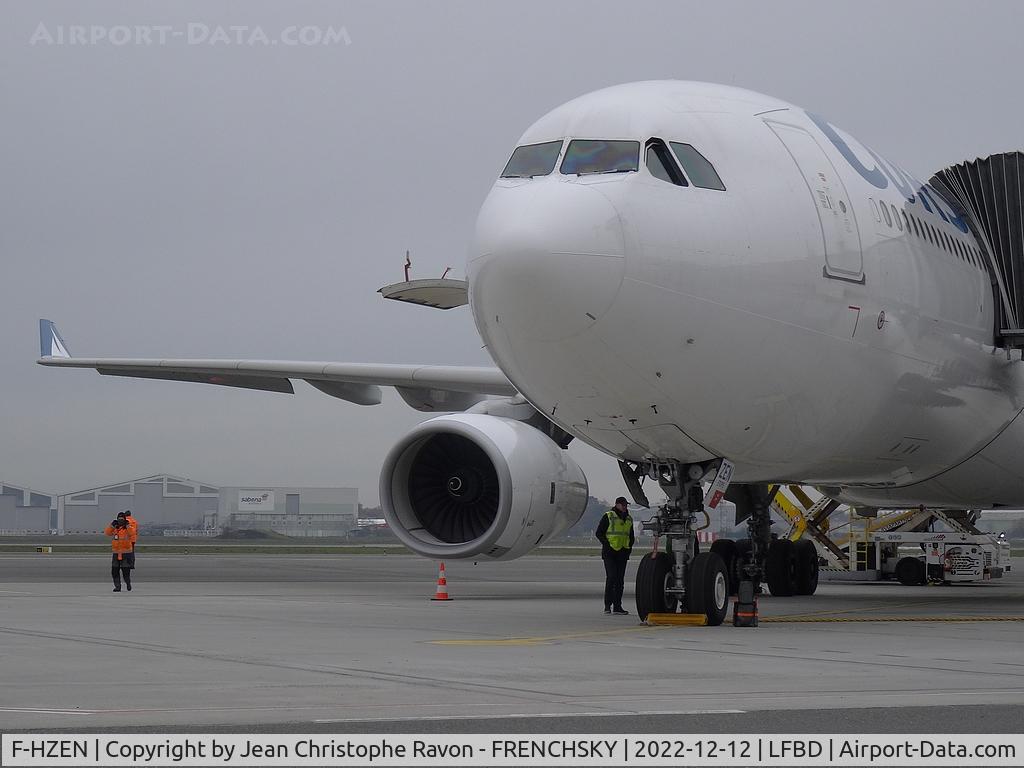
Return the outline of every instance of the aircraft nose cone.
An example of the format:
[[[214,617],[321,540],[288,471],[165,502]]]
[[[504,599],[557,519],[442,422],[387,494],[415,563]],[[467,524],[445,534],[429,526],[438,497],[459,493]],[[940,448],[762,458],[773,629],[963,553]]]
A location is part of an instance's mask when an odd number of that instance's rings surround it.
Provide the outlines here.
[[[553,342],[577,334],[596,322],[612,304],[624,277],[626,252],[624,233],[618,210],[596,186],[570,182],[546,181],[493,189],[478,217],[474,250],[468,270],[474,314],[479,328],[493,324],[523,338]]]

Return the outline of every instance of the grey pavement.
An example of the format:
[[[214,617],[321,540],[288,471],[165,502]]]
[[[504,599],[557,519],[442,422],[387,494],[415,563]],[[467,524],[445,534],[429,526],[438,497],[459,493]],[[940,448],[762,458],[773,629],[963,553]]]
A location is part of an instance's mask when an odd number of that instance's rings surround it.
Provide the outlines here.
[[[823,584],[812,598],[762,598],[762,618],[813,617],[823,621],[765,623],[757,629],[644,627],[634,618],[602,615],[602,570],[597,558],[536,556],[505,564],[448,563],[450,603],[432,603],[437,565],[416,557],[388,555],[140,555],[135,592],[111,594],[106,555],[0,555],[0,730],[126,730],[603,732],[912,731],[1020,731],[1024,720],[1024,621],[832,622],[828,618],[1010,618],[1024,615],[1024,580],[1019,559],[1011,578],[975,585],[909,588],[894,584]]]

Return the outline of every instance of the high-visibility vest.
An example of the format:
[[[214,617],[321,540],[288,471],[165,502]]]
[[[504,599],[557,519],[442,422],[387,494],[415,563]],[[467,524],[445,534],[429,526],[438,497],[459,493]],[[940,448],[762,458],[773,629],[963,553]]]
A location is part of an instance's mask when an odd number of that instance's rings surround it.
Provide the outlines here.
[[[608,521],[608,527],[606,533],[606,537],[608,544],[612,550],[618,551],[628,549],[630,545],[630,536],[633,524],[632,518],[628,516],[624,519],[620,518],[618,514],[615,510],[609,510],[606,514]]]
[[[112,537],[112,552],[117,555],[117,560],[123,560],[123,555],[132,551],[132,545],[130,533],[127,527],[116,529],[108,525],[105,529],[105,534]]]

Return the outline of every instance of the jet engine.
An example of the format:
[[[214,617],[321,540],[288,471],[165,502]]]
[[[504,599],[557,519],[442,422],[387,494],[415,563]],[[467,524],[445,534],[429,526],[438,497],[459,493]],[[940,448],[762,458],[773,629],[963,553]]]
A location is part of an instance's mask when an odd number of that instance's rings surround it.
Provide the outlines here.
[[[521,421],[492,415],[464,413],[438,416],[419,425],[391,450],[383,465],[380,481],[380,502],[391,529],[406,546],[424,556],[439,559],[469,559],[508,560],[521,556],[550,538],[568,529],[580,519],[587,505],[588,487],[583,471],[569,455],[541,431]]]

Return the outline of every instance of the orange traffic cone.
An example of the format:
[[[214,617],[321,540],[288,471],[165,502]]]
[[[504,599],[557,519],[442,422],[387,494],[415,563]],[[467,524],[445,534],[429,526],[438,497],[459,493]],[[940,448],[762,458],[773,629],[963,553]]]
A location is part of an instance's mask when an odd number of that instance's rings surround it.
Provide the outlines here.
[[[439,575],[437,581],[437,587],[435,596],[431,598],[434,601],[448,601],[452,600],[447,591],[447,586],[445,566],[443,560],[440,564]]]

